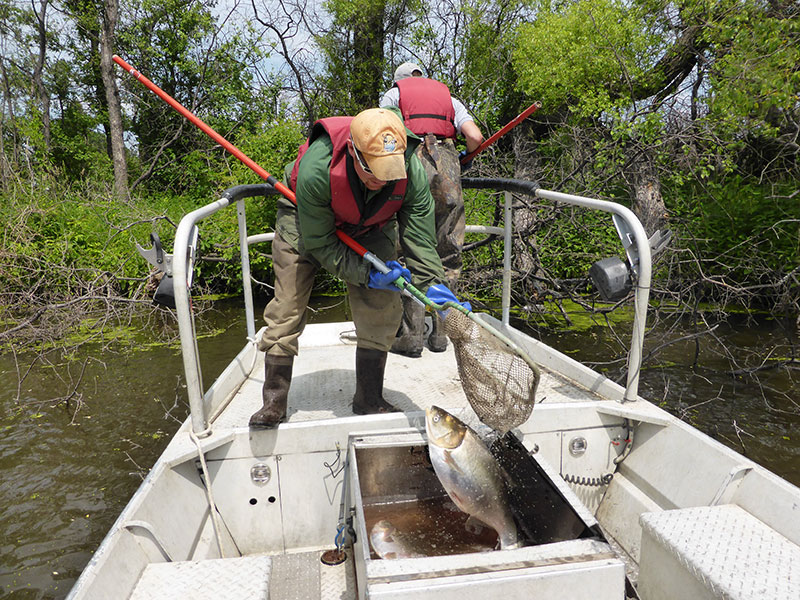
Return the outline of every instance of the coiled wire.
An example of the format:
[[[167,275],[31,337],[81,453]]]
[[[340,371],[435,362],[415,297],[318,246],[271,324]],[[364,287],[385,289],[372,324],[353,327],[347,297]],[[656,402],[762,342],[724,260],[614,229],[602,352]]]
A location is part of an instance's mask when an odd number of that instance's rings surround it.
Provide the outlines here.
[[[613,478],[613,473],[608,473],[599,477],[582,477],[566,474],[561,475],[564,480],[568,483],[589,487],[597,487],[609,484]]]

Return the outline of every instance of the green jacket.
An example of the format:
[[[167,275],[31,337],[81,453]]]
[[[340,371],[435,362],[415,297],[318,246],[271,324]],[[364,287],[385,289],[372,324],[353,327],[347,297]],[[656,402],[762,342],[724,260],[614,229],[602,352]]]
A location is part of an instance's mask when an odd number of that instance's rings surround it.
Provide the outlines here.
[[[333,148],[330,138],[324,135],[311,143],[300,164],[296,188],[297,207],[285,198],[280,200],[276,229],[285,240],[300,253],[311,258],[331,273],[348,282],[366,286],[371,268],[370,264],[339,240],[335,233],[334,215],[331,206],[330,180],[329,171]],[[373,231],[354,239],[384,261],[392,259],[396,256],[398,243],[406,265],[411,272],[413,284],[424,292],[429,285],[445,282],[441,261],[436,251],[434,205],[425,170],[414,152],[421,139],[406,129],[408,145],[405,155],[408,182],[402,207],[380,231]],[[361,186],[367,203],[377,195],[379,191],[371,191]],[[285,167],[285,181],[287,185],[294,165],[294,161]]]

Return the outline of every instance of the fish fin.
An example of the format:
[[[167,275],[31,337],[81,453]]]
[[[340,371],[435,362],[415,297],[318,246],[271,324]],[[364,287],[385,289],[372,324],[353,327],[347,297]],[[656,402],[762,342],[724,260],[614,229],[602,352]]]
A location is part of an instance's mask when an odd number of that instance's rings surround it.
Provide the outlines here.
[[[519,487],[519,482],[513,478],[511,474],[504,468],[500,468],[501,478],[503,482],[506,494],[509,495],[516,492]]]
[[[477,518],[471,515],[470,515],[466,521],[464,525],[465,530],[466,530],[474,535],[479,535],[487,525]]]
[[[499,541],[500,549],[514,549],[522,547],[522,542],[518,536],[518,532],[515,527],[513,531],[507,531],[503,534],[499,536]]]
[[[501,540],[500,545],[500,549],[506,550],[522,548],[523,546],[522,542],[519,540],[511,544],[508,544],[504,545]]]

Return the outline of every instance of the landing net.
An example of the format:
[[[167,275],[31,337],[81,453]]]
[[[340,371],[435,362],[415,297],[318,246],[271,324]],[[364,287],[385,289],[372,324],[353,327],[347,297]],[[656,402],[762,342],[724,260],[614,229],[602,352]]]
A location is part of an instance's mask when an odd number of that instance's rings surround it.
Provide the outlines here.
[[[530,415],[534,405],[536,389],[540,378],[539,370],[520,356],[520,351],[512,348],[487,329],[457,310],[452,309],[447,312],[444,322],[445,332],[453,344],[462,385],[466,396],[476,414],[483,423],[503,434],[526,421]]]

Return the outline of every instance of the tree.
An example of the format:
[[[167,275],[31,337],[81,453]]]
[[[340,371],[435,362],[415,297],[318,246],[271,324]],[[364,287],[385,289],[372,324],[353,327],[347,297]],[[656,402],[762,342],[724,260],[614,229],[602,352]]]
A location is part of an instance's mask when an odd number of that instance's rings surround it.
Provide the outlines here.
[[[41,0],[39,4],[32,3],[29,7],[8,3],[3,5],[0,14],[2,33],[2,56],[0,56],[3,86],[3,101],[2,106],[5,138],[4,143],[5,159],[11,155],[11,165],[7,164],[5,170],[23,168],[30,172],[46,163],[49,156],[51,140],[50,97],[46,82],[46,71],[48,46],[57,45],[57,41],[48,28],[48,0]],[[5,141],[10,141],[11,147],[7,148]]]
[[[407,17],[406,12],[414,5],[394,0],[327,0],[326,8],[332,18],[329,28],[315,37],[324,55],[324,71],[321,80],[328,93],[323,96],[325,115],[340,114],[356,114],[362,110],[376,106],[386,87],[384,73],[393,71],[393,65],[385,59],[385,49],[391,37],[404,29]]]
[[[128,176],[126,152],[124,144],[122,114],[119,92],[117,87],[112,56],[114,52],[115,32],[118,20],[118,0],[104,0],[104,7],[102,23],[102,33],[100,41],[100,68],[108,113],[109,134],[114,173],[115,188],[118,195],[124,198],[128,197]]]
[[[47,11],[49,4],[49,0],[40,0],[38,8],[33,12],[36,19],[36,39],[37,53],[33,62],[32,83],[40,103],[40,114],[42,125],[42,132],[44,151],[49,154],[51,138],[50,119],[50,95],[44,81],[44,70],[47,53],[48,36],[47,23]]]
[[[262,96],[259,89],[251,89],[252,73],[249,67],[256,61],[257,50],[253,48],[247,28],[224,27],[216,23],[212,10],[214,2],[207,0],[187,4],[179,0],[126,4],[129,16],[118,28],[118,39],[127,52],[127,60],[166,92],[224,136],[233,130],[251,131],[271,110],[272,94]],[[131,188],[146,182],[154,189],[207,196],[224,169],[224,156],[213,142],[161,100],[152,94],[142,94],[141,85],[132,78],[121,79],[134,108],[129,129],[135,135],[141,171]]]

